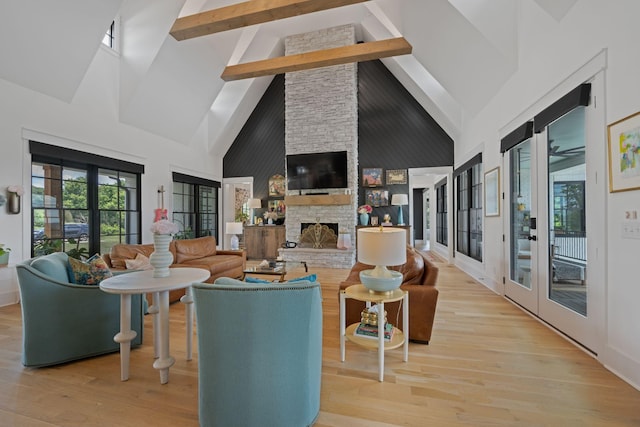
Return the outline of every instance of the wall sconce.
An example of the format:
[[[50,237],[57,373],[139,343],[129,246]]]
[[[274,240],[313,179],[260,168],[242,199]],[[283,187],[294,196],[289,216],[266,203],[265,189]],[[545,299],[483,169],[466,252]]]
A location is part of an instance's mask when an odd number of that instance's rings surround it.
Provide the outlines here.
[[[21,197],[23,194],[23,190],[22,186],[18,185],[14,185],[7,187],[7,209],[8,213],[13,214],[19,214],[21,207]]]

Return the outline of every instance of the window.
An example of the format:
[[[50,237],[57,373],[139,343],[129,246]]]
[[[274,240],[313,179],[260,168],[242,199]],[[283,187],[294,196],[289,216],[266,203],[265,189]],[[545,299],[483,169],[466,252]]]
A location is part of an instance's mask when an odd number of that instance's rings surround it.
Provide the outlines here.
[[[31,252],[33,256],[62,251],[79,256],[90,256],[95,253],[107,253],[115,243],[140,243],[140,195],[138,190],[143,166],[115,159],[30,141],[30,151],[32,155],[32,237]]]
[[[113,20],[102,39],[102,44],[112,49],[117,52],[119,51],[118,46],[118,36],[119,38],[118,30],[119,26],[118,24],[118,20]]]
[[[190,238],[206,236],[214,236],[218,242],[218,190],[220,186],[219,182],[207,180],[177,173],[173,173],[173,220],[178,226],[180,230],[175,238]]]
[[[457,215],[456,230],[457,234],[456,245],[456,251],[482,262],[482,218],[483,214],[482,199],[483,194],[481,177],[482,171],[481,155],[479,154],[453,173],[456,178],[457,192],[456,203]]]
[[[436,185],[435,189],[436,191],[436,202],[437,206],[436,211],[436,241],[444,246],[448,246],[448,222],[447,215],[448,211],[447,204],[448,200],[447,193],[447,185],[445,180],[443,183]]]

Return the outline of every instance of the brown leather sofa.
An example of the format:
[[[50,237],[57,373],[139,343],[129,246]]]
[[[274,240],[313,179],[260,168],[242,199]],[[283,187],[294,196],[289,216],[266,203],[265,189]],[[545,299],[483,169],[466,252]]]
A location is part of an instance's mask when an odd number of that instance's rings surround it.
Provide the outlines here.
[[[438,295],[438,291],[435,286],[438,274],[438,268],[414,248],[407,246],[407,262],[400,266],[394,266],[388,268],[401,272],[403,276],[403,282],[401,288],[409,292],[409,339],[415,342],[427,344],[430,340],[434,321]],[[346,325],[360,322],[361,313],[365,306],[364,302],[346,299]],[[349,286],[360,283],[359,275],[360,271],[374,267],[358,262],[354,266],[346,280],[340,284],[339,289],[343,290]],[[384,304],[388,321],[402,329],[402,310],[398,313],[400,302]]]
[[[205,282],[212,283],[219,277],[229,277],[236,278],[241,277],[246,265],[246,251],[235,251],[217,250],[215,237],[209,236],[192,239],[170,241],[169,251],[173,254],[174,261],[170,268],[189,267],[207,269],[211,275]],[[109,254],[103,254],[103,258],[114,271],[126,269],[126,260],[134,260],[139,252],[148,258],[154,250],[154,244],[115,244]],[[178,301],[185,291],[181,289],[170,292],[170,302]]]

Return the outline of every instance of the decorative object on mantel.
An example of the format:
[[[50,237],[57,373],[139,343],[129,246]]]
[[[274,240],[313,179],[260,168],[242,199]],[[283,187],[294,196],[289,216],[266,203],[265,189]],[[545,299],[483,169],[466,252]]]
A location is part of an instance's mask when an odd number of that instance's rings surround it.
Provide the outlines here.
[[[239,241],[238,234],[243,234],[243,224],[240,222],[226,222],[226,234],[232,235],[230,241],[231,246],[231,250],[239,250]]]
[[[366,204],[360,206],[357,211],[359,215],[360,223],[362,225],[368,225],[369,223],[369,215],[370,215],[372,211],[372,207],[370,205]]]
[[[153,233],[154,245],[154,251],[149,258],[151,264],[154,268],[153,273],[153,277],[157,278],[164,277],[168,277],[170,274],[169,266],[173,263],[173,255],[169,250],[169,246],[172,239],[172,234],[179,232],[177,225],[170,221],[165,219],[153,222],[151,229]]]
[[[402,206],[408,205],[408,194],[392,194],[391,204],[394,206],[398,206],[398,218],[397,225],[405,225],[403,217],[403,213]]]
[[[255,198],[250,198],[248,202],[248,208],[251,209],[251,215],[250,224],[255,225],[257,224],[257,219],[255,215],[254,209],[261,209],[261,199]]]
[[[11,250],[9,247],[5,248],[3,243],[2,245],[0,242],[0,267],[5,267],[8,265],[10,252]]]
[[[406,261],[406,230],[395,228],[371,227],[357,229],[357,257],[359,262],[375,266],[374,269],[360,271],[360,279],[363,285],[373,293],[385,293],[393,291],[401,285],[403,278],[402,273],[392,270],[388,270],[387,266],[403,265]]]
[[[7,207],[8,213],[13,214],[19,214],[21,207],[21,197],[23,194],[23,187],[19,185],[12,185],[7,188],[8,197],[7,200]]]
[[[341,228],[339,231],[337,246],[338,249],[350,249],[351,247],[351,236],[347,229]]]
[[[385,214],[383,218],[382,226],[392,226],[390,214]]]

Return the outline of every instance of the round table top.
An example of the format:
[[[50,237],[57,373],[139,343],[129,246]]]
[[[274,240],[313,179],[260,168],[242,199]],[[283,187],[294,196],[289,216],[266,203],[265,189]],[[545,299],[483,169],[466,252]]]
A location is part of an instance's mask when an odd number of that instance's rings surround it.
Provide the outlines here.
[[[202,282],[206,280],[210,277],[210,271],[199,268],[171,268],[169,277],[153,278],[153,270],[135,271],[135,272],[119,274],[104,280],[99,285],[102,290],[108,293],[125,294],[133,294],[168,291],[185,288],[197,282]]]
[[[366,301],[378,303],[381,302],[391,302],[401,300],[407,292],[399,288],[387,293],[374,293],[361,284],[358,284],[347,287],[344,291],[347,297],[361,301]]]

